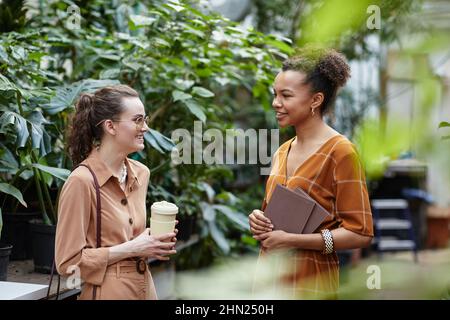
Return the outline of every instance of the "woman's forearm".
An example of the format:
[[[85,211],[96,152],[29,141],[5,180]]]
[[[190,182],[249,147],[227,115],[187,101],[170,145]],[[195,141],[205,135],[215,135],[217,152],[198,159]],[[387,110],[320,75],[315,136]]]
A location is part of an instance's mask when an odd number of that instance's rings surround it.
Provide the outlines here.
[[[127,259],[128,258],[133,257],[133,255],[129,248],[129,244],[130,243],[126,242],[121,244],[113,246],[109,248],[109,254],[108,265],[113,264],[121,260]]]
[[[331,231],[333,238],[334,250],[340,250],[362,248],[369,246],[371,242],[372,237],[360,235],[356,233],[341,227]],[[315,233],[313,234],[289,234],[287,241],[289,247],[291,247],[309,250],[315,250],[322,251],[324,248],[324,241],[320,233]]]
[[[177,229],[170,233],[157,236],[150,236],[149,229],[145,229],[140,235],[133,239],[118,245],[113,246],[109,248],[109,254],[108,263],[109,265],[125,259],[136,257],[152,257],[161,260],[169,260],[168,256],[176,253],[175,248]]]

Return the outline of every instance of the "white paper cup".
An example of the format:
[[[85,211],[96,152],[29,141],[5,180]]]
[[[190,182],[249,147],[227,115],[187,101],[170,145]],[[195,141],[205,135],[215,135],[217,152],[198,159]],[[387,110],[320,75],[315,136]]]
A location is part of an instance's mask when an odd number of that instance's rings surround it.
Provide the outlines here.
[[[175,220],[168,222],[151,219],[150,220],[150,234],[153,236],[157,236],[162,235],[168,233],[174,232],[175,226]]]
[[[178,208],[175,204],[164,201],[156,202],[152,204],[151,208],[150,231],[151,235],[158,236],[167,233],[173,232],[175,228],[176,216],[178,212]]]

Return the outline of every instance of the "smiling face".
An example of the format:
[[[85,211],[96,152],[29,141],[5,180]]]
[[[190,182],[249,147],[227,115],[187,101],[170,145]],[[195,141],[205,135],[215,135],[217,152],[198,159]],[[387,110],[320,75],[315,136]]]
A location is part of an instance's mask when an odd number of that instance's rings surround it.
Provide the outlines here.
[[[312,93],[309,84],[305,84],[306,74],[298,71],[289,70],[280,72],[276,77],[273,85],[274,97],[272,105],[276,113],[276,117],[280,126],[280,127],[295,126],[306,121],[311,118],[311,108],[315,108],[316,117],[320,117],[318,108],[323,100],[323,93]]]
[[[137,119],[141,119],[145,117],[145,109],[143,104],[139,98],[135,97],[125,97],[127,98],[122,98],[123,110],[119,117],[118,121],[113,121],[116,132],[114,139],[121,149],[123,149],[127,154],[142,150],[145,148],[143,134],[150,128],[144,122],[141,128],[137,128],[136,121]]]

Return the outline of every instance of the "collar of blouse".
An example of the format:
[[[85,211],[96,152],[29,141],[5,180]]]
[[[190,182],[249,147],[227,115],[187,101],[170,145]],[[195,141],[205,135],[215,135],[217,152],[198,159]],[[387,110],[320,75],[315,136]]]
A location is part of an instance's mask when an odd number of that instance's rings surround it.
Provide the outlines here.
[[[94,149],[88,157],[84,162],[90,166],[95,173],[97,177],[100,188],[113,176],[113,174],[106,164],[100,157],[98,151]],[[126,157],[125,162],[127,169],[128,180],[129,178],[132,182],[136,181],[140,187],[141,184],[138,178],[132,164],[128,160]]]

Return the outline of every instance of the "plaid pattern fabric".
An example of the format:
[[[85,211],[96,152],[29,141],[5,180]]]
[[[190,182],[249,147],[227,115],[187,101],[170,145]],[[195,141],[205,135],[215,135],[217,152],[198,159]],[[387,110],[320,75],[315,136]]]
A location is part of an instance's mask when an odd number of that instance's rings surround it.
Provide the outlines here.
[[[315,232],[317,233],[326,228],[330,230],[341,227],[362,235],[373,236],[373,228],[372,217],[364,172],[355,147],[347,138],[338,134],[327,141],[317,151],[304,161],[286,181],[286,170],[288,150],[295,137],[283,144],[274,155],[271,172],[267,182],[265,197],[262,209],[263,212],[277,184],[281,184],[293,189],[300,187],[305,191],[331,214]],[[288,266],[292,269],[288,272],[274,269],[274,274],[283,274],[280,281],[273,283],[284,291],[284,297],[299,298],[335,298],[339,285],[339,263],[336,253],[325,255],[319,251],[311,250],[295,250],[294,254],[290,256]],[[264,258],[262,252],[260,259]]]

